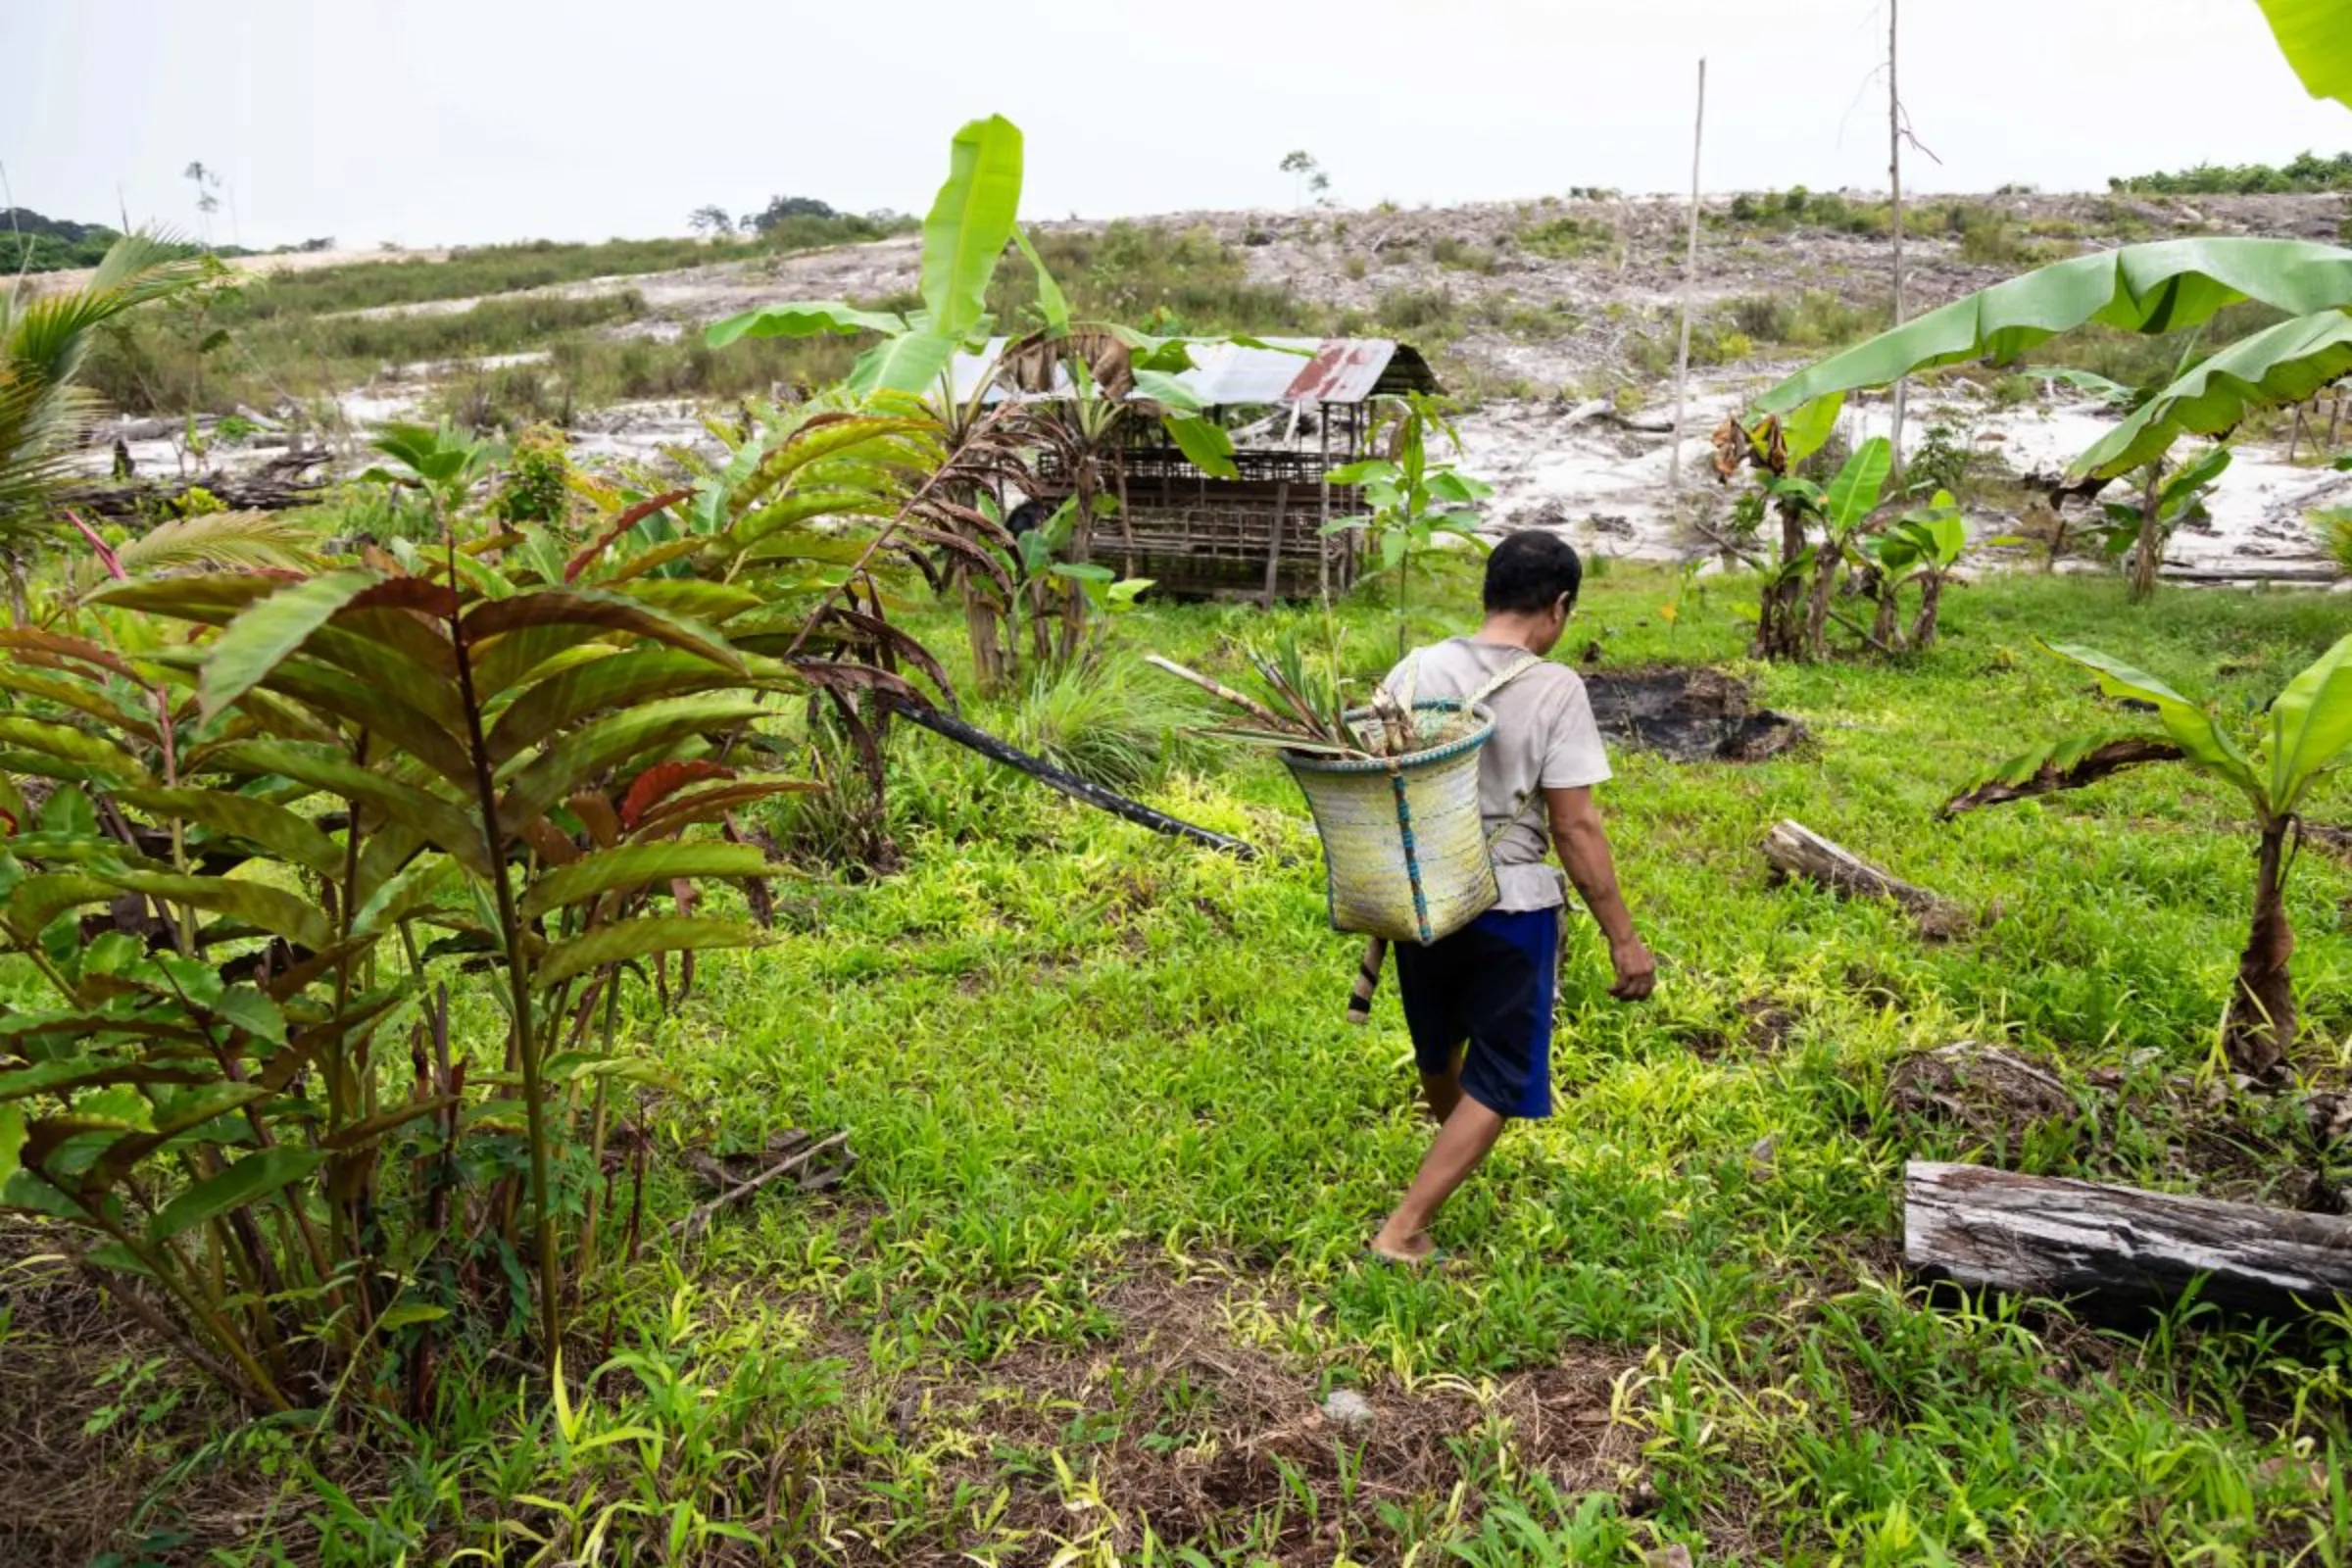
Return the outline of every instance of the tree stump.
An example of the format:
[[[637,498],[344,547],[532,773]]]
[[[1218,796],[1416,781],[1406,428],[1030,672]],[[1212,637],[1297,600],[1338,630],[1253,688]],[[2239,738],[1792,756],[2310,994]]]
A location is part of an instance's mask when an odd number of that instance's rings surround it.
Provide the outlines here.
[[[1950,900],[1896,878],[1792,820],[1783,820],[1770,829],[1762,851],[1779,878],[1801,877],[1841,896],[1890,899],[1911,913],[1923,937],[1941,941],[1959,935],[1973,923],[1967,911]]]
[[[2294,1316],[2352,1296],[2352,1220],[2065,1179],[2028,1176],[1972,1165],[1914,1161],[1905,1168],[1905,1261],[1962,1284],[2060,1298],[2082,1297],[2112,1305],[2168,1306],[2196,1283],[2199,1299],[2262,1315]]]

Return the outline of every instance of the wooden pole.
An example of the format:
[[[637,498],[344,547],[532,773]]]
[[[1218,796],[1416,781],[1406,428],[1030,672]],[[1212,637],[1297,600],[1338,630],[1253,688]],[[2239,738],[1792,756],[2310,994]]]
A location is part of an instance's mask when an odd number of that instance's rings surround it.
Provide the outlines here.
[[[1331,596],[1331,538],[1326,531],[1331,519],[1330,497],[1330,418],[1327,405],[1317,405],[1319,433],[1318,509],[1317,552],[1320,597],[1327,609]]]
[[[1690,212],[1686,269],[1682,286],[1680,336],[1676,379],[1674,433],[1670,455],[1669,491],[1679,494],[1681,483],[1681,457],[1685,427],[1685,412],[1690,334],[1691,292],[1697,261],[1706,60],[1701,56],[1697,68],[1697,104],[1694,124],[1691,196]]]
[[[1279,583],[1284,532],[1291,482],[1286,478],[1278,481],[1265,571],[1261,608],[1270,611],[1276,600]]]
[[[1887,0],[1889,16],[1888,71],[1890,209],[1892,257],[1892,324],[1901,325],[1906,316],[1903,258],[1904,213],[1900,172],[1901,122],[1897,76],[1897,25],[1898,0]],[[1903,435],[1907,397],[1907,380],[1898,377],[1893,388],[1890,440],[1892,455],[1892,475],[1899,486],[1903,470]]]

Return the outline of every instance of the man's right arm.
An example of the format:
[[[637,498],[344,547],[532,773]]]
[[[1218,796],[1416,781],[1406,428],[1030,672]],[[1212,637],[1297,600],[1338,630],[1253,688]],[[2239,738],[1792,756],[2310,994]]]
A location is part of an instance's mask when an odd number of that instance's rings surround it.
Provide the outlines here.
[[[1655,959],[1638,935],[1619,887],[1611,851],[1591,786],[1544,791],[1552,838],[1569,878],[1608,941],[1615,981],[1609,993],[1620,1000],[1639,1001],[1649,997],[1654,986]]]

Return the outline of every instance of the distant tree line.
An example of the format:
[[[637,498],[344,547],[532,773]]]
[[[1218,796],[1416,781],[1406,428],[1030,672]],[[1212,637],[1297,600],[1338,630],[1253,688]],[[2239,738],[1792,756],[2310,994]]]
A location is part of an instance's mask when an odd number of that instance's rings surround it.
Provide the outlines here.
[[[2255,164],[2236,166],[2203,164],[2179,172],[2111,177],[2110,190],[2119,193],[2179,195],[2309,193],[2352,190],[2352,151],[2325,158],[2307,151],[2282,166]]]
[[[0,270],[11,275],[21,272],[39,272],[95,267],[122,234],[113,226],[52,219],[25,208],[0,209]],[[319,252],[332,249],[335,242],[329,235],[275,248],[269,254]],[[230,245],[210,248],[213,254],[226,258],[258,253]],[[193,243],[168,247],[167,255],[194,255],[208,248]]]
[[[693,232],[714,239],[738,232],[792,247],[859,242],[903,232],[913,226],[911,219],[887,210],[861,215],[841,212],[822,200],[802,196],[775,196],[760,210],[736,217],[715,203],[695,209],[687,220]]]

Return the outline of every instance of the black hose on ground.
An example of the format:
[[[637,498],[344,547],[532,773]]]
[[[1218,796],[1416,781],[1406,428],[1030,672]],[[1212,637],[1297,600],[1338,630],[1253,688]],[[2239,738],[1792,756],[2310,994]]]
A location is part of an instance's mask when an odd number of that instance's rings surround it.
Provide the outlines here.
[[[936,708],[891,695],[883,701],[894,711],[916,724],[1041,782],[1080,802],[1163,835],[1185,838],[1245,859],[1255,859],[1258,853],[1251,845],[1163,813],[1069,773]]]

